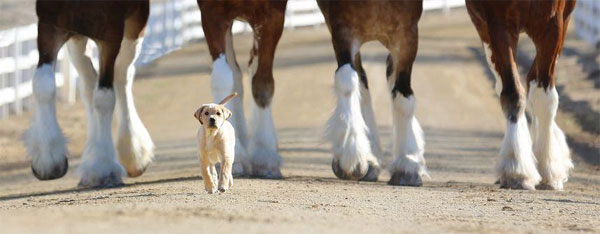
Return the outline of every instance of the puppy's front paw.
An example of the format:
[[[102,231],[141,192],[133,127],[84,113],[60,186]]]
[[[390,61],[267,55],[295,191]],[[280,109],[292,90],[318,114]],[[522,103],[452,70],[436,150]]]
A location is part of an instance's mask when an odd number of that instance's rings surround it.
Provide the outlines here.
[[[218,191],[214,188],[207,188],[205,189],[208,193],[209,194],[213,194],[217,192]]]
[[[233,182],[232,176],[231,174],[225,177],[228,177],[226,178],[219,183],[218,187],[218,191],[222,193],[223,193],[228,190],[232,188]]]

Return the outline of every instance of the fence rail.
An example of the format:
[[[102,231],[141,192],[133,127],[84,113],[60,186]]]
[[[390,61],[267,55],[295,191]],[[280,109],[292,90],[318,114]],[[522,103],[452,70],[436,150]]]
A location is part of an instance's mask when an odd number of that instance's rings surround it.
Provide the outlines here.
[[[37,23],[7,30],[0,31],[0,118],[5,118],[11,114],[20,114],[29,108],[32,91],[31,81],[38,61],[37,42]],[[141,53],[134,66],[139,67],[149,64],[156,59],[180,48],[184,45],[205,38],[202,30],[200,13],[195,0],[166,0],[156,3],[152,3],[147,27]],[[315,0],[290,0],[287,7],[285,27],[289,29],[306,26],[320,25],[324,23],[324,19]],[[60,91],[58,96],[60,100],[70,103],[76,102],[77,73],[75,69],[70,63],[64,46],[59,53],[56,68],[56,84]],[[424,0],[424,10],[443,9],[445,10],[464,5],[464,0]],[[98,52],[93,43],[89,43],[87,53],[92,59],[95,67],[98,67]],[[247,32],[251,30],[247,24],[236,21],[232,28],[233,33]]]

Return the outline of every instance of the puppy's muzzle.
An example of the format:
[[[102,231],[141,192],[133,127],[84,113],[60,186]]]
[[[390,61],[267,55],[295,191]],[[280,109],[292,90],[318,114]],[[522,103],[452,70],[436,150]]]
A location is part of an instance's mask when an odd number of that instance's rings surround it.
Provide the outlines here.
[[[216,127],[216,120],[213,118],[209,118],[209,127]]]

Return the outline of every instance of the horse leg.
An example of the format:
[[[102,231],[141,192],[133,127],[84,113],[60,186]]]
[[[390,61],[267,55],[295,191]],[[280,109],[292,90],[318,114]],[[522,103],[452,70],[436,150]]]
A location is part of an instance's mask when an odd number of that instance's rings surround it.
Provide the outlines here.
[[[32,80],[33,100],[35,111],[31,120],[31,125],[24,135],[24,139],[28,155],[32,156],[31,167],[32,171],[35,177],[41,180],[48,180],[60,178],[66,174],[68,168],[66,140],[58,124],[56,116],[56,88],[54,68],[58,51],[70,36],[68,32],[59,29],[52,25],[40,23],[38,26],[38,40],[39,62],[34,76]]]
[[[360,52],[357,52],[355,56],[354,62],[354,66],[356,70],[359,75],[361,85],[360,86],[360,90],[361,96],[360,100],[361,104],[361,112],[363,116],[368,129],[367,134],[371,144],[371,150],[374,156],[379,160],[381,157],[381,150],[380,143],[377,126],[375,120],[372,104],[370,92],[368,88],[368,81],[366,73],[362,65],[362,62]],[[367,181],[377,181],[380,170],[379,166],[374,164],[369,164],[369,168],[367,174],[360,180]]]
[[[412,66],[417,54],[418,44],[418,34],[416,22],[412,27],[401,32],[392,41],[396,44],[386,43],[391,53],[387,60],[388,66],[387,72],[388,86],[391,92],[392,102],[393,130],[393,154],[396,159],[392,164],[390,168],[392,176],[388,184],[392,185],[413,186],[422,186],[422,176],[427,175],[424,156],[424,141],[422,128],[414,115],[415,103],[415,96],[411,87],[411,78]]]
[[[537,54],[528,77],[529,87],[529,103],[534,116],[533,127],[533,151],[538,161],[537,167],[541,175],[542,179],[538,188],[543,189],[562,190],[564,183],[568,180],[569,172],[574,166],[571,160],[569,149],[563,132],[554,121],[558,107],[559,97],[555,87],[554,71],[556,62],[558,58],[565,35],[561,27],[566,27],[561,16],[553,18],[556,22],[546,24],[546,28],[541,32],[531,36],[536,46]]]
[[[144,26],[134,21],[125,21],[125,35],[121,43],[119,52],[115,62],[114,75],[114,90],[116,95],[118,123],[118,132],[116,144],[116,148],[120,162],[130,177],[136,177],[143,173],[153,160],[154,156],[154,144],[148,132],[137,113],[134,103],[132,89],[135,73],[134,63],[139,55],[142,46],[143,38],[140,33]]]
[[[505,25],[499,24],[490,24],[488,27],[488,36],[485,40],[482,38],[485,50],[489,46],[489,59],[490,65],[500,78],[502,85],[496,85],[500,91],[500,99],[502,108],[507,119],[507,129],[502,144],[500,152],[500,161],[497,169],[500,177],[500,184],[501,188],[523,189],[535,190],[535,186],[540,180],[540,176],[535,167],[535,159],[531,149],[532,145],[527,123],[524,112],[525,102],[524,91],[519,79],[519,76],[515,60],[515,50],[518,39],[518,32],[509,32]]]
[[[279,179],[283,177],[280,170],[282,159],[278,152],[278,142],[275,127],[272,116],[271,107],[271,103],[274,92],[273,65],[275,50],[283,30],[284,14],[275,12],[267,19],[269,23],[265,23],[259,27],[254,27],[254,45],[252,57],[250,63],[250,71],[252,79],[252,92],[253,98],[251,116],[251,136],[249,146],[249,150],[252,162],[252,172],[254,176],[270,179]]]
[[[233,175],[249,175],[251,172],[251,165],[246,150],[248,142],[247,137],[246,123],[243,105],[243,92],[242,73],[236,60],[233,43],[231,28],[233,20],[224,20],[218,16],[213,15],[209,12],[202,14],[202,24],[207,40],[206,39],[213,61],[213,67],[211,75],[211,91],[216,103],[234,92],[238,92],[238,97],[234,99],[226,105],[233,113],[231,121],[234,127],[236,135],[235,158],[232,171]]]
[[[94,88],[97,83],[97,73],[92,64],[91,58],[86,55],[85,56],[86,46],[89,38],[82,36],[73,36],[67,43],[69,55],[72,63],[81,78],[81,82],[79,87],[81,93],[81,97],[85,106],[87,115],[87,132],[91,132],[92,120],[92,114],[93,114],[91,102],[93,98],[93,94]]]
[[[251,164],[246,151],[248,144],[248,134],[246,124],[245,112],[243,105],[243,98],[244,94],[243,87],[242,74],[238,63],[237,63],[233,45],[233,36],[230,28],[226,35],[226,52],[227,62],[233,73],[234,82],[233,92],[238,92],[238,97],[233,99],[229,104],[233,113],[235,113],[232,117],[232,125],[234,126],[236,137],[236,155],[240,155],[235,157],[240,162],[234,161],[233,165],[232,174],[237,175],[251,174]]]
[[[327,138],[331,141],[333,154],[332,167],[334,174],[341,179],[361,180],[368,174],[372,175],[364,179],[375,180],[373,174],[379,166],[379,161],[373,154],[369,137],[369,129],[363,118],[362,111],[360,80],[360,76],[353,65],[361,43],[351,34],[349,29],[342,23],[331,23],[332,41],[338,64],[338,67],[335,73],[334,83],[337,102],[336,108],[327,123]],[[370,173],[368,168],[372,169]]]
[[[114,67],[116,58],[120,48],[120,44],[97,41],[100,52],[100,69],[98,83],[93,92],[91,103],[93,114],[88,118],[92,118],[85,149],[82,158],[82,162],[79,168],[81,179],[79,183],[79,187],[110,187],[117,186],[122,184],[122,177],[125,172],[123,168],[117,160],[115,148],[113,144],[111,132],[112,120],[115,104],[115,93],[113,87]]]

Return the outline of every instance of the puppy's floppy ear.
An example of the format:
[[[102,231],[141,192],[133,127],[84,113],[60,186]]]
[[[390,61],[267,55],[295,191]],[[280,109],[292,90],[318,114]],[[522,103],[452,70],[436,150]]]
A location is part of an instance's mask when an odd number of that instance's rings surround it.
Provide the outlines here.
[[[232,116],[232,112],[230,110],[223,106],[222,109],[224,116],[225,120],[227,120]]]
[[[205,106],[204,105],[202,106],[194,113],[194,117],[202,124],[203,124],[201,116],[204,110]]]

